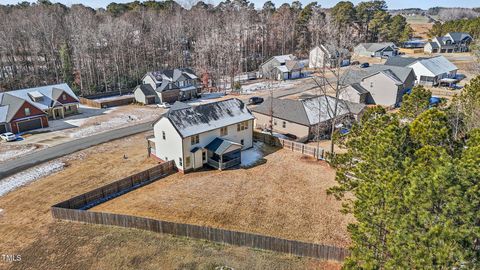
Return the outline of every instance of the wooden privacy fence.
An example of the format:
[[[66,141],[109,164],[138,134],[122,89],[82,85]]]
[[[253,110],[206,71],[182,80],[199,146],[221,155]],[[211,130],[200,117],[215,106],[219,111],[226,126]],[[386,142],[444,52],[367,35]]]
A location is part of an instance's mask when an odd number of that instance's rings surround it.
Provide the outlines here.
[[[327,157],[326,151],[322,148],[319,148],[309,145],[293,141],[276,137],[269,134],[263,133],[258,132],[254,131],[254,140],[260,141],[273,146],[277,146],[289,150],[319,159],[326,159]]]
[[[52,206],[51,211],[53,218],[71,221],[139,229],[168,234],[212,241],[216,242],[286,253],[298,256],[310,257],[327,260],[343,261],[350,253],[347,249],[333,246],[289,240],[268,236],[188,224],[178,223],[158,220],[142,217],[118,214],[89,211],[87,209],[137,188],[156,181],[177,171],[174,161],[170,161],[136,174],[88,192]]]
[[[174,161],[170,161],[158,165],[145,171],[135,174],[114,182],[98,188],[60,203],[52,206],[52,215],[56,218],[53,208],[75,209],[86,210],[94,206],[111,199],[117,197],[130,191],[156,181],[177,171]]]
[[[327,260],[343,261],[349,255],[348,250],[339,247],[296,241],[261,235],[194,225],[163,221],[141,217],[107,213],[52,207],[52,212],[54,217],[66,220],[83,222],[93,224],[98,224],[140,229],[149,231],[212,241],[213,242],[223,243],[260,249],[286,253],[298,256],[310,257]]]
[[[130,96],[120,96],[116,99],[106,100],[98,100],[90,99],[83,97],[79,97],[80,103],[91,107],[98,108],[106,108],[120,106],[126,105],[134,103],[135,99],[134,97]]]

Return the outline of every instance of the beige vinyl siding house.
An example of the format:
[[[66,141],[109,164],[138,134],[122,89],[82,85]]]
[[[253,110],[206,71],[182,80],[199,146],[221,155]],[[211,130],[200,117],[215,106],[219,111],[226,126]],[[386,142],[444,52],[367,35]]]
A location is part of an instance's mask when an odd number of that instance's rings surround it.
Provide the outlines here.
[[[353,69],[346,72],[342,80],[343,87],[339,94],[339,98],[345,100],[356,103],[373,104],[388,107],[396,107],[400,105],[404,94],[413,87],[415,80],[415,75],[412,68],[383,65],[373,65],[369,67],[361,69]]]
[[[151,155],[162,161],[174,160],[177,167],[180,171],[186,172],[202,168],[206,165],[220,170],[241,165],[241,151],[253,147],[253,122],[254,118],[243,102],[237,99],[229,99],[221,101],[204,104],[193,107],[183,103],[176,102],[170,110],[154,123],[154,137],[149,139]]]
[[[341,66],[345,66],[350,64],[351,56],[349,51],[345,49],[340,50],[331,46],[327,46],[322,44],[315,47],[309,52],[309,68],[313,68],[332,67],[336,67],[339,62]]]
[[[269,98],[257,107],[252,108],[253,115],[255,116],[255,128],[268,131],[272,125],[271,131],[293,137],[297,141],[304,142],[313,139],[317,139],[325,137],[329,135],[331,126],[331,121],[334,115],[333,110],[335,102],[335,98],[330,96],[319,96],[301,100]],[[342,100],[338,100],[338,123],[348,124],[353,121],[363,112],[365,105],[361,104],[357,104]],[[273,108],[273,124],[270,123],[271,119],[271,108]]]

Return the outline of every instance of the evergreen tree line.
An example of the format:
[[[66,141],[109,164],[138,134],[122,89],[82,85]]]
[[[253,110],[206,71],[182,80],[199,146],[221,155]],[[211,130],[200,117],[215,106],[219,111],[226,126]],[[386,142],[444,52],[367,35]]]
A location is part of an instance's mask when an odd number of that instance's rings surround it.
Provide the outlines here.
[[[433,38],[434,37],[442,36],[449,32],[465,32],[470,34],[475,39],[480,38],[480,17],[470,19],[463,19],[448,21],[442,24],[438,22],[434,24],[432,28],[429,32],[429,36]]]
[[[53,4],[46,0],[41,0],[34,4],[24,2],[17,5],[0,5],[0,91],[63,82],[70,84],[79,93],[84,94],[133,88],[147,71],[188,66],[194,67],[199,73],[207,72],[216,83],[223,77],[231,78],[242,72],[256,70],[259,64],[274,55],[293,53],[305,57],[311,48],[321,43],[326,43],[341,47],[352,48],[357,42],[390,40],[397,41],[406,38],[408,28],[404,18],[400,16],[391,17],[386,11],[385,1],[368,1],[355,6],[349,2],[341,2],[331,9],[324,9],[315,1],[304,6],[298,1],[277,6],[268,0],[259,10],[247,0],[227,0],[215,6],[200,1],[186,9],[173,0],[136,2],[124,4],[111,3],[106,9],[94,9],[78,4],[67,7],[61,4]]]
[[[437,107],[431,107],[429,100],[431,93],[422,87],[416,87],[405,98],[399,113],[387,113],[380,107],[369,108],[360,121],[347,136],[339,138],[339,142],[348,149],[348,153],[336,156],[333,163],[336,168],[338,185],[328,191],[344,202],[346,212],[354,215],[356,222],[347,227],[352,239],[351,255],[344,265],[344,269],[478,269],[480,264],[480,75],[464,88],[463,92],[449,104],[445,102]]]

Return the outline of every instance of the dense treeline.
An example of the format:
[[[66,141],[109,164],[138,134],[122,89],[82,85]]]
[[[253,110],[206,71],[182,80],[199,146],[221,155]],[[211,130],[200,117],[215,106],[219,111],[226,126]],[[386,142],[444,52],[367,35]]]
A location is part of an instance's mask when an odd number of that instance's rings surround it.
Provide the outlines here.
[[[441,36],[449,32],[466,32],[471,34],[474,39],[480,38],[480,17],[472,19],[464,19],[448,21],[444,23],[435,23],[432,28],[429,32],[429,36],[432,37]]]
[[[356,5],[343,1],[330,10],[324,9],[316,1],[304,6],[298,1],[276,7],[270,0],[259,10],[247,0],[227,0],[215,6],[199,2],[187,9],[170,0],[161,2],[151,1],[108,5],[107,9],[94,10],[82,5],[65,6],[61,4],[53,4],[46,0],[41,0],[35,4],[23,3],[16,5],[0,6],[0,91],[59,82],[68,82],[77,92],[86,93],[130,89],[139,82],[146,71],[185,66],[193,66],[199,73],[208,72],[215,82],[224,76],[232,77],[241,72],[255,70],[262,61],[274,55],[293,53],[305,57],[309,49],[320,43],[330,43],[337,46],[350,48],[359,41],[401,40],[408,37],[410,30],[402,16],[390,16],[386,11],[385,1],[370,1]]]
[[[345,269],[478,269],[480,265],[480,130],[480,76],[472,80],[448,107],[445,103],[438,108],[429,108],[430,92],[422,87],[416,87],[401,106],[400,113],[387,113],[380,107],[369,108],[359,123],[355,125],[347,136],[341,138],[340,143],[348,148],[348,153],[337,156],[336,162],[338,186],[329,190],[345,203],[345,210],[355,216],[356,222],[348,227],[352,240],[351,254],[344,266]]]

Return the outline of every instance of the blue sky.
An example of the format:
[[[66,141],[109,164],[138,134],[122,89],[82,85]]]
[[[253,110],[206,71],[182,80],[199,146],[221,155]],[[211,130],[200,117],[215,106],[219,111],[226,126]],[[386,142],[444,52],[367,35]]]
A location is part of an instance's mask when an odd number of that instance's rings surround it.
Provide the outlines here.
[[[411,8],[411,7],[427,9],[434,6],[451,7],[480,7],[480,1],[476,0],[405,0],[386,0],[387,3],[390,9]],[[119,3],[124,2],[130,2],[134,0],[60,0],[51,0],[51,2],[60,2],[66,5],[69,5],[77,3],[81,3],[95,8],[104,7],[110,3],[115,2]],[[317,0],[318,3],[324,7],[331,7],[340,1],[337,0]],[[15,4],[22,1],[16,0],[0,0],[0,4]],[[250,0],[258,8],[262,7],[265,0]],[[292,2],[290,1],[273,0],[277,7],[284,2]],[[215,4],[221,0],[204,0],[204,2],[207,2]],[[302,3],[306,4],[313,1],[301,0]],[[360,0],[351,0],[351,2],[356,3],[361,2]],[[32,3],[37,1],[28,1]]]

